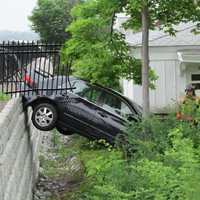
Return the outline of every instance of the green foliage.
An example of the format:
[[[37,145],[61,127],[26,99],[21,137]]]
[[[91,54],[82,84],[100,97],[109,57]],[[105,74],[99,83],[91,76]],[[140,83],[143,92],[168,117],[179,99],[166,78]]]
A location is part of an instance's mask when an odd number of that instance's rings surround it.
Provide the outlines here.
[[[141,83],[141,64],[140,60],[131,57],[129,48],[125,41],[124,35],[114,30],[113,26],[115,22],[116,13],[122,11],[124,3],[125,2],[113,0],[96,0],[98,1],[91,0],[79,5],[72,9],[72,15],[74,20],[67,30],[72,34],[72,38],[65,43],[65,47],[63,51],[63,57],[66,62],[72,61],[72,70],[74,74],[78,76],[96,83],[96,82],[109,87],[119,90],[119,82],[120,78],[133,79],[137,83]],[[150,75],[151,88],[153,86],[153,82],[158,78],[151,70]]]
[[[72,15],[74,20],[67,30],[72,34],[72,38],[65,45],[63,56],[66,62],[70,62],[72,65],[74,74],[93,82],[97,82],[112,88],[119,89],[119,78],[133,79],[137,84],[141,82],[141,62],[130,55],[129,47],[125,42],[125,36],[113,29],[117,13],[125,11],[130,17],[128,21],[124,25],[124,27],[137,31],[141,30],[142,24],[141,15],[142,9],[145,5],[148,6],[149,14],[150,29],[159,28],[172,35],[175,35],[176,31],[173,26],[178,24],[181,22],[187,22],[189,21],[198,22],[200,18],[199,9],[199,1],[195,4],[193,0],[168,0],[147,0],[143,1],[137,0],[88,0],[72,9]],[[152,70],[149,71],[150,88],[154,88],[154,81],[158,78]]]
[[[45,174],[52,178],[66,173],[65,167],[65,161],[68,156],[76,156],[83,162],[85,169],[85,177],[79,188],[74,190],[63,195],[62,199],[81,200],[164,200],[198,200],[200,193],[200,130],[196,125],[190,122],[175,120],[175,113],[163,118],[150,116],[150,118],[137,123],[133,123],[129,125],[127,132],[124,136],[124,141],[128,141],[128,146],[126,142],[122,146],[117,145],[116,148],[109,145],[105,140],[91,141],[78,136],[74,136],[73,141],[66,146],[60,142],[58,133],[54,132],[53,140],[55,145],[56,161],[50,160],[46,161],[43,157],[41,161],[42,166],[45,170]]]
[[[10,97],[4,94],[5,93],[0,93],[0,101],[7,101],[11,98]]]
[[[128,0],[126,10],[127,14],[130,14],[131,17],[129,19],[125,24],[125,28],[130,28],[134,30],[140,30],[142,26],[142,21],[141,16],[142,8],[146,5],[148,6],[149,14],[149,24],[150,22],[149,28],[152,29],[158,27],[167,33],[172,34],[170,35],[175,35],[177,31],[174,29],[173,25],[177,25],[181,22],[190,22],[188,21],[198,22],[200,18],[200,14],[199,10],[200,6],[200,2],[198,1],[197,0],[196,4],[194,0],[167,0],[169,1],[163,0],[147,0],[143,1],[137,0]]]
[[[38,0],[37,5],[32,12],[31,17],[30,15],[29,19],[32,23],[32,29],[38,33],[40,34],[41,39],[48,42],[63,43],[68,39],[70,35],[65,30],[67,26],[71,23],[72,19],[70,15],[70,11],[73,7],[73,6],[81,1],[78,0]]]
[[[143,157],[147,157],[149,159],[155,158],[159,155],[164,152],[164,150],[168,147],[169,143],[169,139],[168,136],[169,132],[171,129],[176,127],[177,123],[176,118],[175,120],[175,115],[172,114],[163,119],[157,116],[151,116],[147,119],[144,119],[140,122],[134,122],[129,125],[128,130],[126,136],[123,136],[127,142],[123,144],[122,145],[122,150],[123,148],[125,154],[127,153],[126,157],[134,156],[134,159]]]
[[[143,121],[136,123],[130,125],[126,134],[129,145],[125,144],[124,148],[116,148],[109,151],[105,149],[99,154],[95,146],[91,145],[94,149],[91,151],[93,155],[83,160],[86,168],[86,180],[78,192],[75,192],[72,199],[81,200],[111,200],[115,199],[120,200],[181,200],[198,200],[200,193],[200,161],[199,156],[200,150],[199,145],[200,137],[199,139],[200,132],[197,126],[184,121],[176,121],[174,112],[166,118],[162,119],[158,117],[152,117]],[[126,159],[124,159],[124,149],[128,151]],[[95,157],[93,152],[96,152]]]

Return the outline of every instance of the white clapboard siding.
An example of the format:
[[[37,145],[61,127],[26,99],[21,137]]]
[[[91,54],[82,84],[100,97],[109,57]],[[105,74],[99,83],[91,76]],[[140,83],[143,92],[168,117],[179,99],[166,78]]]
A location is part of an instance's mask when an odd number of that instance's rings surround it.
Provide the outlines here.
[[[179,80],[177,80],[176,71],[177,65],[177,61],[173,60],[167,60],[163,61],[151,61],[150,66],[154,69],[156,73],[159,77],[155,84],[156,85],[156,89],[154,90],[150,90],[150,102],[151,110],[156,111],[154,110],[160,109],[166,107],[171,104],[176,100],[177,100],[177,83],[179,83]],[[142,87],[139,85],[135,85],[130,81],[126,81],[125,79],[124,84],[124,94],[131,99],[137,103],[141,105],[142,105]]]
[[[177,61],[173,60],[165,60],[163,61],[152,61],[150,64],[155,71],[158,76],[158,79],[155,84],[156,86],[156,88],[153,92],[151,89],[150,96],[150,102],[152,110],[163,108],[173,103],[173,101],[177,100],[177,89],[176,91],[177,85],[177,78],[176,73]]]
[[[167,107],[172,106],[184,95],[184,90],[187,84],[189,83],[186,77],[187,73],[192,69],[187,67],[187,63],[181,63],[178,58],[177,52],[184,51],[189,49],[195,51],[200,51],[200,46],[167,46],[159,47],[150,47],[150,65],[155,71],[159,78],[156,82],[156,90],[150,90],[150,103],[151,111],[159,112],[163,109]],[[131,99],[140,105],[142,105],[142,87],[139,85],[135,85],[132,81],[128,81],[124,80],[124,94]],[[141,47],[137,47],[135,48],[131,48],[131,54],[136,58],[141,58]]]

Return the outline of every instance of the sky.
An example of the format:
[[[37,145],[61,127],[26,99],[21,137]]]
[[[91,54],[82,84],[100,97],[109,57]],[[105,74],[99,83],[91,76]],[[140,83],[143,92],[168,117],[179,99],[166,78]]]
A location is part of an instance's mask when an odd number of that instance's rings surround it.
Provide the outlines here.
[[[37,1],[38,0],[0,0],[0,30],[4,30],[21,31],[29,31],[31,30],[29,21],[27,18],[31,13],[31,12],[36,5]]]

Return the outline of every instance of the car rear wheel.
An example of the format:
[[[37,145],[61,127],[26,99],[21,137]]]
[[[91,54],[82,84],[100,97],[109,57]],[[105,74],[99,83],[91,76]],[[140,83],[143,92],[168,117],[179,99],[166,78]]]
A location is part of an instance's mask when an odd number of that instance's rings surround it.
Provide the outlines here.
[[[32,121],[35,127],[40,130],[45,131],[49,131],[55,128],[58,115],[57,114],[56,108],[51,104],[47,103],[41,103],[34,108],[32,116]]]

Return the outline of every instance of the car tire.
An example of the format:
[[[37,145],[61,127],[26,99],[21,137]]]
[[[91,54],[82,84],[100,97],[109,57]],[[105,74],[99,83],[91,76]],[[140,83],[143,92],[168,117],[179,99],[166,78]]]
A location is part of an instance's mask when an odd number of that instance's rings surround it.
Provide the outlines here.
[[[65,135],[72,135],[75,134],[67,130],[65,130],[59,127],[56,127],[57,131],[62,134]]]
[[[42,104],[38,104],[35,108],[34,106],[32,117],[32,121],[34,126],[38,129],[44,131],[49,131],[55,128],[58,116],[56,108],[52,104],[46,103],[40,103]]]

